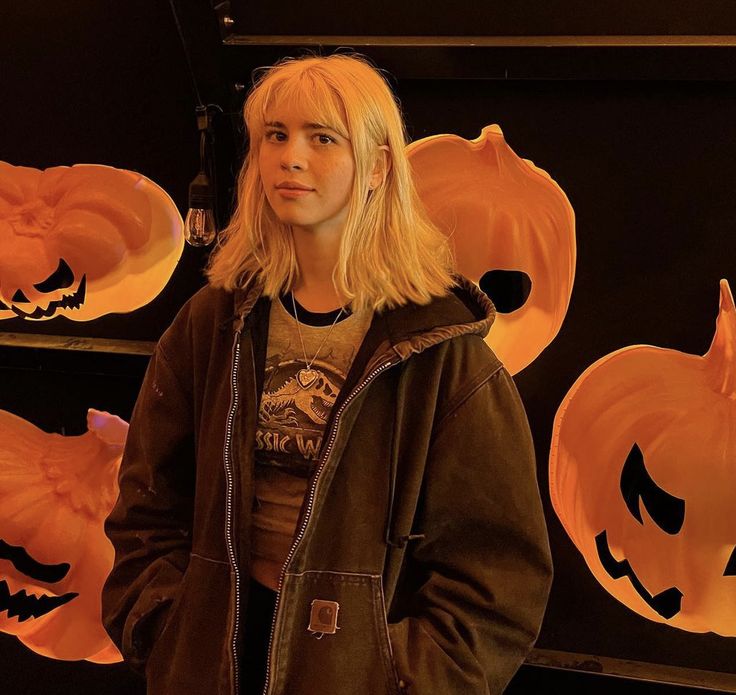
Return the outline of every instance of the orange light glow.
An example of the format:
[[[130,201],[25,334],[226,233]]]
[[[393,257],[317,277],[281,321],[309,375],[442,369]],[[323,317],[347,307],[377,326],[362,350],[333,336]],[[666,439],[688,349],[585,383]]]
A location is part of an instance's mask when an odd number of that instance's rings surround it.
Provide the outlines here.
[[[432,221],[451,238],[458,271],[476,283],[489,271],[500,270],[524,272],[531,281],[531,292],[522,306],[508,313],[499,313],[486,340],[512,374],[519,372],[536,358],[557,334],[566,314],[572,290],[576,257],[574,212],[565,194],[546,172],[516,155],[506,143],[499,125],[486,126],[477,139],[469,141],[455,135],[436,135],[412,143],[407,149],[418,192]]]
[[[623,604],[646,618],[693,632],[711,632],[736,637],[736,516],[733,512],[736,487],[736,439],[733,434],[736,417],[736,314],[729,284],[722,279],[715,335],[707,353],[703,357],[646,345],[630,346],[609,354],[583,372],[564,399],[555,418],[549,465],[551,499],[559,519],[600,584]]]
[[[166,192],[150,180],[137,173],[100,165],[79,164],[72,167],[54,167],[42,171],[0,162],[0,319],[19,317],[29,320],[45,320],[60,316],[77,321],[88,321],[109,313],[127,313],[145,305],[158,295],[167,283],[184,248],[183,223],[176,207]]]
[[[87,417],[88,431],[79,437],[45,433],[30,423],[5,411],[0,411],[0,630],[15,636],[30,649],[44,656],[66,660],[84,659],[100,663],[110,663],[123,660],[101,623],[101,589],[113,566],[114,550],[104,532],[104,522],[118,496],[117,477],[128,427],[123,420],[104,412],[90,410]]]

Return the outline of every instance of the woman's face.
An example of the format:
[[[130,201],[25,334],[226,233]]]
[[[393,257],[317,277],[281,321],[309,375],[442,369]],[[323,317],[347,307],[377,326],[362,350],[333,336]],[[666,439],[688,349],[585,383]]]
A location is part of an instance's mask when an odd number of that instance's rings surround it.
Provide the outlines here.
[[[298,106],[288,102],[278,101],[267,111],[265,134],[260,146],[258,161],[260,174],[267,199],[278,218],[284,223],[315,233],[341,233],[346,220],[355,172],[354,160],[350,142],[324,124],[318,123]]]

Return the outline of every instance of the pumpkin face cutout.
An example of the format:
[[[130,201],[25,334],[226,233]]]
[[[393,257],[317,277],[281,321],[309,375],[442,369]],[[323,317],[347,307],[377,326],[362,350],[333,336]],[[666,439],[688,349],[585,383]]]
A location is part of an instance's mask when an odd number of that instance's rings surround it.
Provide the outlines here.
[[[100,165],[79,165],[41,170],[0,163],[0,319],[20,317],[29,320],[45,320],[60,316],[77,321],[88,321],[106,314],[130,312],[146,304],[158,295],[168,281],[183,250],[183,223],[176,207],[166,192],[146,177],[133,172]]]
[[[565,194],[546,172],[516,155],[506,143],[498,125],[484,127],[478,139],[468,141],[456,135],[437,135],[413,142],[406,150],[413,171],[416,188],[431,220],[449,236],[455,253],[457,270],[480,286],[493,300],[499,313],[486,340],[512,374],[517,373],[533,361],[556,336],[567,312],[573,285],[576,257],[574,212]],[[509,278],[517,285],[509,302],[495,292],[496,286],[508,285]]]
[[[30,423],[5,411],[0,411],[0,631],[17,636],[27,647],[44,656],[67,660],[85,659],[100,663],[120,662],[121,656],[110,640],[101,622],[101,589],[113,566],[114,550],[104,532],[104,521],[114,505],[118,492],[117,476],[127,431],[127,423],[107,413],[90,410],[88,416],[88,433],[74,437],[44,433]]]
[[[720,307],[715,336],[707,353],[702,357],[650,346],[630,346],[598,360],[581,375],[563,401],[555,418],[549,466],[551,499],[559,519],[601,586],[625,605],[648,619],[697,633],[710,631],[726,636],[736,636],[736,516],[733,511],[736,482],[736,440],[731,435],[736,419],[736,314],[728,283],[722,280]]]

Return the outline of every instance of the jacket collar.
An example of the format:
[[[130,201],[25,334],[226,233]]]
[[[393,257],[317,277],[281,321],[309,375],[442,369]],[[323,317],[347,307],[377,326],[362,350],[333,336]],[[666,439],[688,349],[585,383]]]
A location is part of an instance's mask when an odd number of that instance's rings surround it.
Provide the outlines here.
[[[403,361],[412,354],[421,352],[432,346],[454,337],[465,334],[477,334],[483,337],[487,335],[495,318],[495,309],[490,299],[471,281],[457,273],[454,277],[455,285],[447,295],[435,298],[428,305],[419,305],[412,302],[393,309],[375,313],[365,341],[374,344],[373,355],[367,362],[364,372],[369,372],[382,362],[397,356]],[[235,330],[241,330],[251,314],[256,302],[262,297],[263,285],[261,280],[251,275],[235,293]]]
[[[454,275],[456,286],[452,287],[450,294],[435,299],[428,305],[407,304],[385,313],[384,317],[386,328],[392,348],[403,360],[413,353],[417,353],[450,338],[465,334],[477,334],[483,337],[487,335],[495,318],[495,309],[490,299],[471,281],[460,275]]]

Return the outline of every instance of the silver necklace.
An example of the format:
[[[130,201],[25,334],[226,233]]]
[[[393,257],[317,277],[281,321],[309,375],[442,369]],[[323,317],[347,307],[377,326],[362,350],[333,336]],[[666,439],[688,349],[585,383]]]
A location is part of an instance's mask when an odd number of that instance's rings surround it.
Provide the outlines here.
[[[343,307],[341,307],[331,327],[311,361],[307,361],[306,351],[300,328],[300,324],[297,313],[293,290],[291,295],[294,314],[297,324],[297,328],[303,351],[306,368],[300,369],[297,373],[297,380],[301,388],[306,389],[314,383],[318,376],[318,372],[310,368],[330,335],[343,311]]]

